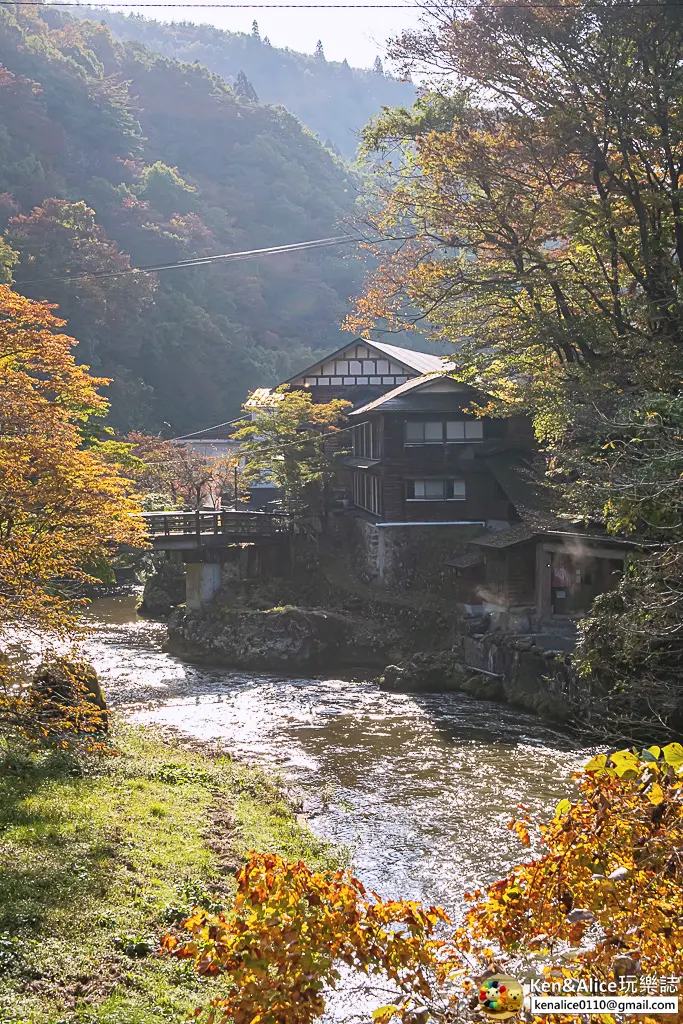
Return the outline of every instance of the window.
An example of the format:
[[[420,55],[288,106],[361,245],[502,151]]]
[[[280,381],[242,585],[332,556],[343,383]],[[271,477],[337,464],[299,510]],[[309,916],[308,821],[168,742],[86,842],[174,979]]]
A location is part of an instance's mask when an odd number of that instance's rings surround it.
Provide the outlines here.
[[[376,421],[367,421],[354,427],[353,432],[353,445],[354,455],[357,456],[376,459],[380,457],[380,440],[379,423]]]
[[[406,497],[408,501],[437,501],[466,500],[466,490],[465,481],[460,479],[423,479],[421,480],[410,480],[406,482]]]
[[[405,438],[407,444],[415,444],[453,442],[466,442],[483,440],[483,420],[458,420],[455,421],[406,421],[405,428]]]
[[[353,475],[353,484],[354,504],[359,507],[363,508],[372,513],[378,515],[382,515],[381,500],[381,482],[378,477],[368,473],[356,472]]]

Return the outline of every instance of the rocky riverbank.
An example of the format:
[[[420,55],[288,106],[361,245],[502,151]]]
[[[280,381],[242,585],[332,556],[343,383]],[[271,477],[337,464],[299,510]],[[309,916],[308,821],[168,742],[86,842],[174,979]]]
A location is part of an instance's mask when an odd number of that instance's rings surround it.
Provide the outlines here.
[[[166,651],[193,663],[253,671],[273,671],[288,674],[361,672],[378,680],[383,688],[408,692],[436,692],[452,690],[516,706],[552,721],[571,722],[582,696],[568,656],[562,651],[545,651],[528,638],[489,632],[475,634],[477,621],[468,625],[459,618],[455,609],[437,610],[398,600],[395,595],[353,592],[333,585],[317,567],[289,578],[264,581],[232,581],[204,609],[189,612],[181,605],[176,566],[164,567],[146,581],[142,614],[169,615]]]
[[[213,603],[201,611],[188,613],[179,608],[170,618],[166,650],[193,662],[252,670],[276,670],[288,673],[302,671],[331,671],[350,667],[379,668],[401,655],[401,638],[397,630],[341,612],[283,606],[262,611]]]

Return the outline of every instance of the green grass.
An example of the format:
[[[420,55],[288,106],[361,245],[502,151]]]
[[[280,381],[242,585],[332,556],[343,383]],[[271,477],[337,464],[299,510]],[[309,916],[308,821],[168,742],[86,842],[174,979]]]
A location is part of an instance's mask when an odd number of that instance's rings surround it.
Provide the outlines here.
[[[150,729],[118,726],[114,738],[121,756],[82,759],[55,752],[31,755],[21,749],[0,750],[0,1023],[60,1024],[179,1024],[198,1003],[206,1003],[217,990],[214,983],[197,978],[189,965],[156,955],[157,943],[170,924],[199,902],[214,909],[230,901],[233,885],[231,873],[250,849],[273,850],[319,867],[337,864],[338,854],[297,821],[274,780],[264,772],[224,757],[212,758],[167,741]]]

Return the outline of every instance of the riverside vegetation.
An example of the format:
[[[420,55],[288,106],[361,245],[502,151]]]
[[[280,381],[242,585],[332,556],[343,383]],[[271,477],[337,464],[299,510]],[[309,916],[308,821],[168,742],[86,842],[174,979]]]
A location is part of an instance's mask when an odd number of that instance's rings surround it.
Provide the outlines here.
[[[463,921],[451,927],[440,910],[366,892],[361,881],[327,860],[330,852],[299,831],[273,785],[248,769],[130,731],[106,737],[84,686],[74,706],[42,698],[8,657],[0,663],[1,983],[8,1020],[74,1024],[162,1024],[192,1012],[209,1024],[306,1024],[321,1016],[344,965],[374,1000],[375,1022],[472,1019],[472,986],[492,970],[642,981],[665,975],[675,991],[683,974],[683,747],[677,743],[597,754],[578,775],[578,791],[562,799],[548,822],[533,822],[523,806],[510,825],[529,857],[497,882],[471,894]],[[625,707],[632,723],[653,696],[666,714],[680,705],[680,388],[683,131],[680,115],[682,33],[679,13],[670,6],[605,4],[555,8],[482,2],[456,19],[436,9],[424,32],[405,36],[394,52],[412,66],[432,62],[453,75],[453,87],[428,93],[413,111],[385,112],[365,135],[374,156],[396,145],[402,152],[376,175],[385,207],[373,206],[374,230],[404,242],[371,281],[351,326],[365,328],[413,309],[451,342],[464,334],[462,375],[478,378],[504,407],[533,409],[562,498],[617,531],[638,528],[653,545],[583,631],[584,666],[608,681],[608,713]],[[0,90],[13,101],[0,103],[3,200],[13,224],[3,240],[2,261],[26,290],[35,267],[61,289],[51,294],[72,317],[96,373],[111,365],[119,416],[129,430],[174,404],[179,383],[161,372],[172,366],[193,398],[210,393],[223,411],[227,388],[211,354],[243,336],[240,303],[263,298],[267,276],[242,278],[234,295],[192,277],[188,292],[158,294],[144,352],[135,346],[156,285],[135,275],[125,279],[121,303],[99,280],[82,300],[59,282],[67,271],[126,267],[126,257],[94,221],[80,175],[114,224],[159,252],[183,253],[192,232],[224,241],[238,241],[245,224],[225,223],[224,210],[255,206],[271,217],[265,195],[210,176],[230,156],[254,180],[252,127],[267,124],[272,168],[293,130],[301,151],[316,156],[319,190],[280,174],[276,202],[283,232],[303,225],[297,195],[318,206],[307,225],[326,230],[347,172],[285,115],[241,101],[208,73],[113,43],[103,26],[72,22],[56,11],[9,8],[0,11]],[[134,454],[103,431],[103,382],[73,360],[73,343],[50,310],[3,285],[0,321],[0,627],[4,641],[20,625],[55,657],[54,637],[74,640],[82,585],[104,572],[122,543],[136,543]],[[301,282],[295,271],[272,292],[282,307]],[[329,293],[319,280],[317,311],[331,324]],[[158,372],[153,402],[145,386],[150,359]],[[144,131],[134,115],[134,96],[144,96]],[[235,129],[226,155],[225,117]],[[285,315],[281,337],[297,337]]]
[[[230,903],[234,893],[234,874],[251,849],[271,850],[291,859],[303,858],[316,868],[334,867],[341,856],[297,823],[293,807],[270,776],[234,761],[226,753],[197,750],[150,730],[119,724],[114,728],[108,757],[78,756],[73,751],[45,748],[33,752],[16,739],[3,748],[0,763],[0,1020],[44,1024],[65,1020],[90,1024],[155,1024],[162,1021],[180,1021],[210,994],[206,983],[187,966],[158,956],[163,935],[198,906],[215,913]]]

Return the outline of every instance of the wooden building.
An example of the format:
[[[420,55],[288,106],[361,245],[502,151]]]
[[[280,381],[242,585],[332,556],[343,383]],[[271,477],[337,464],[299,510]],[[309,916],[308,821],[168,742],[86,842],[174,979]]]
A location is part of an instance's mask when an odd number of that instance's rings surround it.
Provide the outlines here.
[[[308,390],[316,404],[326,403],[336,398],[342,398],[351,402],[355,408],[365,404],[411,379],[424,374],[443,370],[447,364],[444,357],[385,344],[356,339],[283,382],[293,389]],[[267,402],[271,389],[260,388],[250,396],[246,406],[253,400],[255,406]]]
[[[412,378],[351,413],[353,453],[345,462],[352,472],[353,504],[381,523],[456,523],[462,525],[505,525],[517,518],[513,505],[492,470],[491,459],[528,452],[533,446],[532,426],[526,417],[500,418],[478,418],[471,410],[473,403],[486,397],[459,381],[447,370]]]

